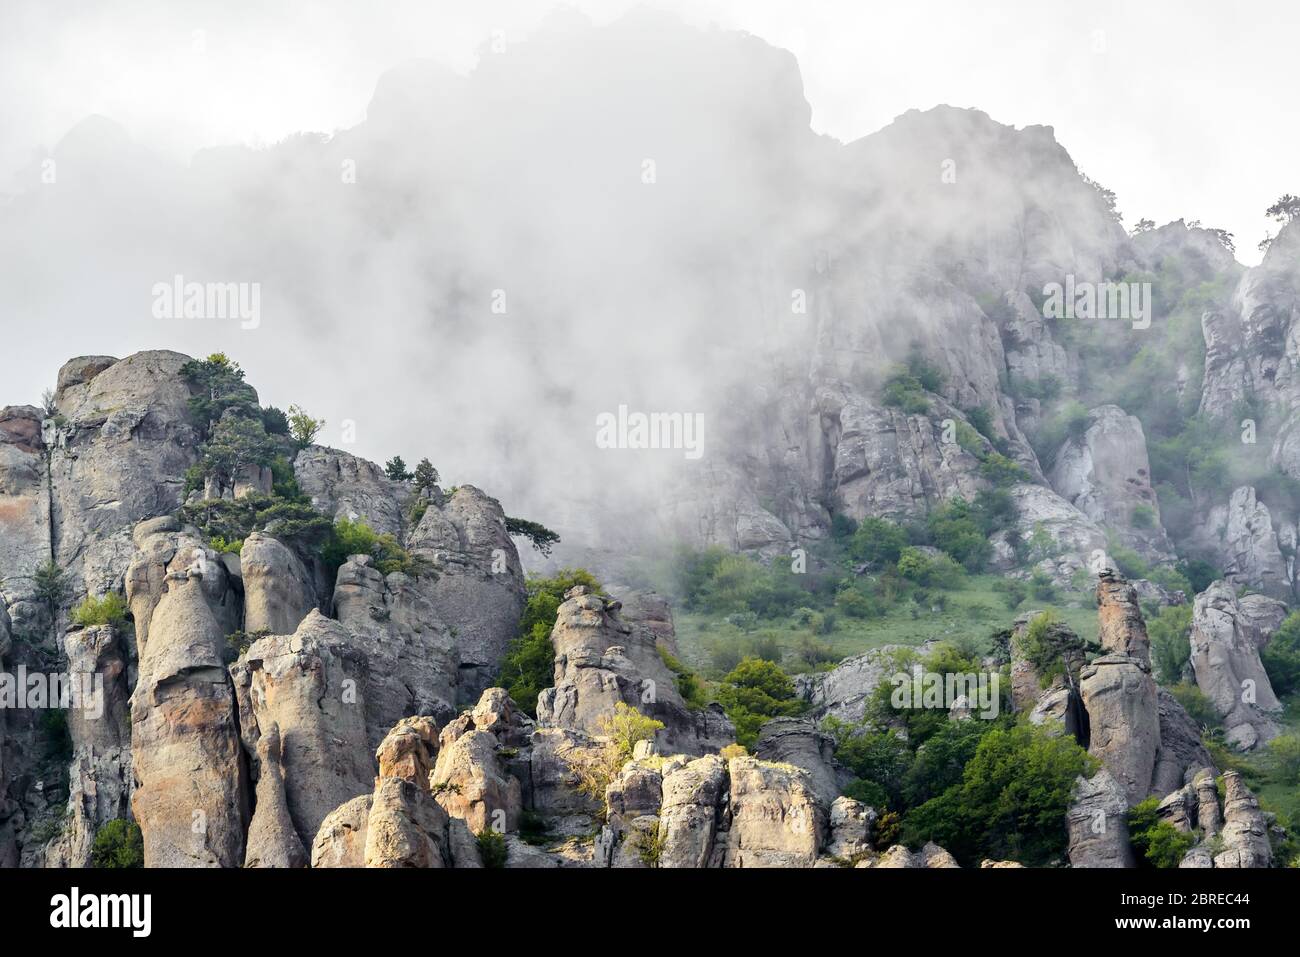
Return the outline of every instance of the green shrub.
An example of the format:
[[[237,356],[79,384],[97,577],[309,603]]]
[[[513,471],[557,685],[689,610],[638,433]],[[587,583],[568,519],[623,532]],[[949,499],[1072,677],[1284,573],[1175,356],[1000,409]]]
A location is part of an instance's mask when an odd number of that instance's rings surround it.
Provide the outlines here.
[[[752,749],[764,724],[773,717],[798,715],[806,708],[805,702],[796,697],[794,686],[790,678],[772,661],[749,657],[744,659],[725,676],[718,688],[716,697],[736,727],[738,743]]]
[[[1261,653],[1262,662],[1273,690],[1281,697],[1300,689],[1300,612],[1293,612],[1287,617]]]
[[[110,625],[119,629],[125,626],[129,609],[125,598],[116,592],[110,592],[97,598],[89,595],[72,611],[72,619],[75,624],[85,627]]]
[[[1212,701],[1193,683],[1179,682],[1167,687],[1169,691],[1199,726],[1212,729],[1220,726],[1221,718]]]
[[[1043,865],[1064,857],[1067,841],[1065,821],[1076,777],[1094,773],[1099,763],[1069,737],[1056,736],[1044,728],[1027,724],[991,730],[981,738],[973,757],[963,770],[961,782],[907,813],[903,827],[904,842],[913,847],[931,839],[950,851],[965,866],[975,866],[982,858],[1011,859],[1029,865]]]
[[[676,683],[677,689],[687,707],[693,710],[703,709],[707,704],[707,699],[699,679],[690,669],[661,645],[656,645],[657,650],[666,667],[674,674]]]
[[[1147,866],[1157,868],[1176,868],[1197,840],[1193,834],[1182,832],[1169,823],[1158,818],[1157,809],[1160,802],[1160,797],[1151,797],[1130,808],[1128,819],[1130,840],[1139,861]]]
[[[1268,743],[1268,758],[1273,779],[1289,787],[1300,785],[1300,734],[1285,734],[1275,738]]]
[[[475,835],[481,862],[485,869],[504,869],[508,858],[508,848],[504,835],[491,828],[485,828]]]
[[[1189,603],[1181,606],[1166,606],[1147,619],[1147,628],[1151,646],[1151,660],[1158,681],[1166,686],[1179,682],[1190,657],[1190,635],[1192,607]]]
[[[883,567],[894,564],[898,561],[902,551],[908,544],[907,532],[900,526],[894,523],[880,518],[868,517],[861,521],[852,535],[848,548],[849,555],[856,560],[878,567]]]
[[[53,611],[67,599],[70,587],[64,571],[52,560],[48,560],[37,567],[32,576],[36,598]]]
[[[374,566],[383,575],[399,572],[417,577],[425,570],[424,562],[406,551],[392,534],[376,532],[362,520],[353,521],[345,518],[335,523],[332,531],[321,550],[321,556],[327,567],[336,569],[342,566],[349,556],[356,554],[370,555],[374,560]]]
[[[91,854],[91,866],[95,868],[142,868],[144,864],[143,842],[141,830],[135,822],[122,819],[114,819],[106,823],[96,834],[93,842]]]

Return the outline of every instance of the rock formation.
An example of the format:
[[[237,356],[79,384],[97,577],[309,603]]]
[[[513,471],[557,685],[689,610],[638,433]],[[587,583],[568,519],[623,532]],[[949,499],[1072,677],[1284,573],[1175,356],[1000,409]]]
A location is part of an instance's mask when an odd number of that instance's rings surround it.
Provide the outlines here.
[[[1216,582],[1195,599],[1191,635],[1191,663],[1197,684],[1222,716],[1227,741],[1240,749],[1248,750],[1266,742],[1279,733],[1276,717],[1282,710],[1258,656],[1264,640],[1259,629],[1241,610],[1233,588],[1225,582]]]

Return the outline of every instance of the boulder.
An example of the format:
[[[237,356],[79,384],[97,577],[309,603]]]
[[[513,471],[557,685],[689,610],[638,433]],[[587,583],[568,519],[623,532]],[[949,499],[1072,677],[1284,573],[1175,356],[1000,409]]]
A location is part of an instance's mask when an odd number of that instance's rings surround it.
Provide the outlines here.
[[[828,810],[852,775],[834,759],[835,741],[830,735],[820,731],[812,721],[805,718],[773,718],[763,726],[754,750],[754,756],[764,761],[793,765],[806,771],[810,782],[822,806]]]
[[[503,832],[516,830],[522,807],[522,789],[519,781],[507,772],[498,754],[498,740],[490,731],[474,729],[462,735],[441,750],[430,781],[437,801],[450,816],[464,820],[472,833],[478,833],[488,828]]]
[[[244,589],[244,631],[250,635],[262,632],[279,635],[292,634],[307,615],[317,604],[315,589],[311,575],[295,553],[275,538],[264,533],[255,532],[246,537],[240,553],[240,566]]]
[[[368,821],[373,799],[373,793],[366,793],[350,800],[327,815],[312,843],[311,864],[312,868],[341,867],[359,868],[365,866],[365,852]]]
[[[1214,765],[1213,760],[1202,739],[1200,728],[1174,696],[1163,687],[1157,690],[1157,706],[1159,718],[1159,746],[1156,754],[1151,789],[1154,794],[1168,793],[1180,787],[1187,778],[1189,771]]]
[[[728,781],[727,763],[717,756],[706,756],[696,759],[663,775],[659,831],[663,846],[659,864],[660,868],[699,868],[707,866],[713,855],[715,841],[726,800]]]

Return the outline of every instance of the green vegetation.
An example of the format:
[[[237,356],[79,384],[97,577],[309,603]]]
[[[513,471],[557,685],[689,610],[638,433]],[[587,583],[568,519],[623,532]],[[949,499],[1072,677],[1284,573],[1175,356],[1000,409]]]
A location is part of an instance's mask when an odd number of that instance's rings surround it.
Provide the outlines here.
[[[100,597],[87,596],[72,612],[72,619],[74,623],[83,627],[110,625],[119,629],[125,626],[129,609],[123,596],[115,592],[110,592]]]
[[[303,409],[296,405],[291,405],[287,416],[290,436],[299,449],[305,448],[313,444],[317,435],[326,423],[324,419],[315,419]]]
[[[607,736],[622,762],[632,759],[637,744],[643,741],[653,741],[657,732],[666,726],[662,722],[644,715],[637,709],[622,702],[616,702],[614,714],[601,719],[598,726],[600,734]]]
[[[903,839],[911,847],[932,840],[949,850],[963,866],[974,866],[983,858],[1013,859],[1029,865],[1044,865],[1063,858],[1066,847],[1065,816],[1076,777],[1094,773],[1099,763],[1067,736],[1052,736],[1047,730],[1028,724],[993,729],[981,738],[970,761],[964,767],[960,782],[906,813],[903,819]]]
[[[1147,617],[1147,629],[1151,644],[1151,660],[1158,681],[1164,685],[1171,685],[1180,681],[1190,656],[1190,634],[1192,614],[1192,604],[1160,608],[1156,614]]]
[[[390,459],[385,465],[385,472],[388,478],[392,480],[402,482],[410,480],[415,476],[407,470],[406,464],[400,455]]]
[[[436,491],[440,477],[438,471],[427,458],[422,458],[418,464],[413,477],[413,482],[416,490],[430,496]]]
[[[533,547],[544,556],[549,556],[554,545],[560,543],[560,535],[538,523],[523,519],[506,516],[506,524],[508,533],[512,536],[521,536],[529,539]]]
[[[375,568],[385,575],[397,572],[417,577],[428,571],[427,564],[424,560],[407,552],[392,534],[378,533],[361,520],[352,521],[345,518],[336,522],[320,548],[320,556],[328,568],[337,569],[352,555],[368,555],[373,558]]]
[[[32,575],[36,600],[45,604],[53,616],[69,595],[70,587],[64,571],[52,560],[48,560],[36,568]]]
[[[763,724],[774,717],[799,715],[805,708],[806,703],[796,696],[793,682],[774,662],[755,658],[745,658],[723,679],[716,691],[716,698],[735,725],[737,742],[748,749],[753,747]]]
[[[96,834],[93,842],[91,856],[91,866],[95,868],[142,868],[144,864],[143,839],[141,830],[135,822],[122,819],[115,819],[106,823]]]
[[[661,645],[657,645],[657,650],[666,667],[674,674],[677,689],[687,707],[693,710],[703,709],[708,702],[703,685],[693,671]]]
[[[526,603],[520,622],[518,635],[511,643],[503,659],[499,681],[516,703],[529,715],[535,716],[537,697],[540,691],[553,685],[555,653],[550,638],[564,593],[575,585],[586,585],[594,591],[601,591],[602,587],[590,573],[581,569],[564,569],[551,578],[530,578],[526,585]]]
[[[1128,821],[1130,840],[1140,865],[1158,868],[1176,868],[1197,840],[1196,835],[1182,832],[1169,823],[1158,818],[1157,809],[1160,802],[1160,797],[1151,797],[1134,806],[1129,812]]]
[[[226,636],[223,652],[223,660],[228,664],[232,663],[242,656],[248,651],[252,644],[271,633],[267,630],[257,630],[250,633],[241,629]]]
[[[491,828],[485,828],[476,834],[476,840],[481,863],[485,869],[504,869],[508,858],[508,848],[504,835]]]
[[[1300,690],[1300,612],[1293,612],[1287,617],[1261,653],[1261,659],[1273,689],[1278,696],[1284,696]]]

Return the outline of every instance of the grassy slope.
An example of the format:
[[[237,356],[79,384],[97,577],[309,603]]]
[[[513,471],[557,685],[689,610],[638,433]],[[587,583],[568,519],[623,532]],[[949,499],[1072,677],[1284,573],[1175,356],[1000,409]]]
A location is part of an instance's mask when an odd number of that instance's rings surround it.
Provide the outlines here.
[[[1002,595],[991,588],[999,576],[985,575],[969,577],[960,590],[946,592],[947,606],[941,611],[921,611],[910,603],[901,603],[882,618],[856,619],[840,614],[834,630],[829,634],[812,636],[830,647],[840,659],[886,644],[916,645],[933,638],[946,639],[969,637],[982,642],[992,633],[1008,627],[1020,611],[1051,609],[1089,643],[1096,642],[1097,620],[1095,608],[1080,595],[1061,595],[1053,602],[1028,598],[1017,610],[1009,610]],[[763,621],[748,633],[722,620],[724,616],[679,612],[675,616],[679,648],[686,663],[699,671],[709,671],[711,645],[720,640],[751,640],[758,637],[773,638],[787,651],[792,651],[801,638],[812,633],[787,621]],[[790,671],[803,670],[789,654],[783,664]]]

